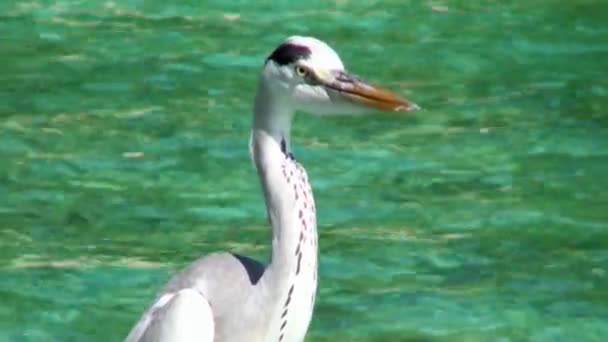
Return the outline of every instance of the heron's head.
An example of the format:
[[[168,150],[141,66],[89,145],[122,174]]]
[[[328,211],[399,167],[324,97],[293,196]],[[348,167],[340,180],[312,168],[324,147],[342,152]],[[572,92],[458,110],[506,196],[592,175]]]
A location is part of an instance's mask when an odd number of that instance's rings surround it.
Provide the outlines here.
[[[299,110],[311,113],[328,114],[337,114],[357,112],[363,110],[400,111],[412,111],[418,108],[415,104],[400,98],[392,92],[370,84],[363,80],[348,73],[336,52],[325,43],[317,39],[310,37],[293,36],[289,38],[275,49],[267,59],[262,74],[262,81],[272,94],[266,94],[281,100],[282,104],[291,106],[295,110]]]

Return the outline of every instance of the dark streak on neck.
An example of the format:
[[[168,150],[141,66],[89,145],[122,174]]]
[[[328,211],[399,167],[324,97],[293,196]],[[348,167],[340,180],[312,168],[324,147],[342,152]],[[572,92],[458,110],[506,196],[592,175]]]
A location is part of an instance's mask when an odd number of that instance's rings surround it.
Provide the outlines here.
[[[282,153],[288,158],[294,161],[295,161],[295,157],[291,152],[287,151],[287,148],[285,139],[284,136],[281,140],[280,145]]]

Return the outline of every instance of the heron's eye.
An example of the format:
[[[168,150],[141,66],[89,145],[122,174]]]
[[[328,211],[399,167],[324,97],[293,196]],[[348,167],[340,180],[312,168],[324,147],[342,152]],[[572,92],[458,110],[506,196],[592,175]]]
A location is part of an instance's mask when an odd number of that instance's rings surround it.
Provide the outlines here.
[[[303,77],[307,76],[308,72],[308,70],[304,67],[299,65],[295,67],[296,74],[301,77]]]

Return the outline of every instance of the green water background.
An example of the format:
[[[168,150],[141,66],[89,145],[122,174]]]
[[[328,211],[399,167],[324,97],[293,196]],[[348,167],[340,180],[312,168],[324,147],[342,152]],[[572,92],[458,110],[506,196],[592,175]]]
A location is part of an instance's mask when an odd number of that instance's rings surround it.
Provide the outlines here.
[[[317,198],[321,247],[320,290],[308,341],[604,341],[608,333],[608,78],[608,2],[588,0],[490,1],[473,0],[399,1],[117,1],[0,1],[0,341],[120,341],[168,277],[195,258],[212,251],[230,249],[266,260],[269,235],[260,188],[247,151],[252,103],[259,68],[274,46],[291,34],[312,35],[329,41],[352,71],[394,89],[424,108],[409,118],[382,115],[332,118],[298,115],[293,133],[296,156],[307,167]]]

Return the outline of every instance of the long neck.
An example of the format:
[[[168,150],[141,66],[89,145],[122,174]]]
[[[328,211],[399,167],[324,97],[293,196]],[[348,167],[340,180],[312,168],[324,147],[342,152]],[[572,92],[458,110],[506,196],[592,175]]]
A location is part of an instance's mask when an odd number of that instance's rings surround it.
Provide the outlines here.
[[[264,193],[268,216],[272,229],[272,252],[269,270],[289,268],[288,262],[293,258],[294,251],[297,246],[300,228],[299,223],[294,218],[297,214],[297,204],[292,183],[296,182],[296,178],[286,173],[296,164],[290,157],[290,135],[293,110],[286,104],[279,99],[272,98],[271,93],[261,81],[255,102],[253,130],[251,140],[251,146],[253,157],[260,179]]]
[[[314,303],[314,295],[316,288],[317,264],[317,238],[315,206],[312,192],[305,169],[296,162],[290,151],[290,129],[294,111],[279,99],[274,98],[261,81],[255,104],[254,124],[251,143],[251,150],[264,192],[269,220],[272,227],[272,253],[270,262],[262,279],[266,292],[281,296],[282,293],[288,293],[291,297],[294,286],[299,286],[294,295],[306,296],[306,302],[311,304],[311,295]]]

